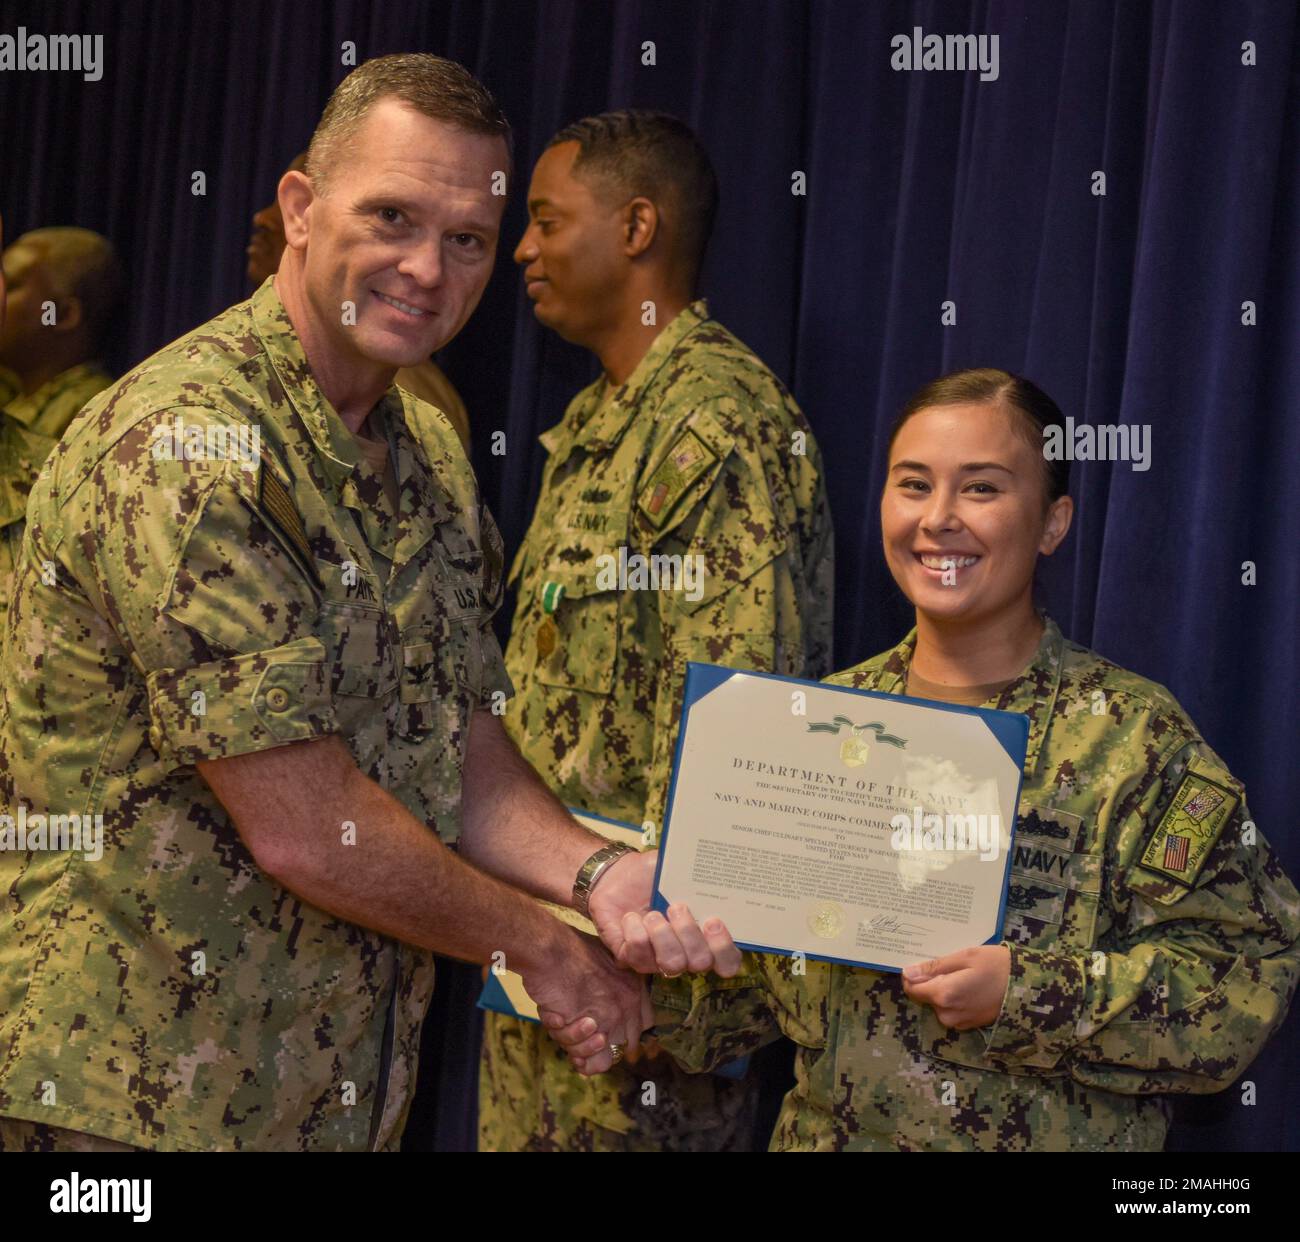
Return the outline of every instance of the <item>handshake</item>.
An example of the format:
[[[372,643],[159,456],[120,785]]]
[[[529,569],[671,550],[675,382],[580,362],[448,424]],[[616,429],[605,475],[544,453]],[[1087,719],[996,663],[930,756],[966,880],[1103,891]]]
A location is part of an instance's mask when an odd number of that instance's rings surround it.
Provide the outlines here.
[[[650,910],[657,853],[627,853],[607,868],[591,892],[587,907],[604,946],[557,923],[567,939],[562,951],[541,954],[537,963],[520,971],[526,989],[537,1005],[542,1024],[564,1049],[577,1071],[585,1076],[603,1073],[639,1046],[641,1034],[655,1022],[645,975],[713,971],[726,978],[736,975],[743,960],[726,927],[716,918],[699,925],[684,904],[670,907],[666,916]]]

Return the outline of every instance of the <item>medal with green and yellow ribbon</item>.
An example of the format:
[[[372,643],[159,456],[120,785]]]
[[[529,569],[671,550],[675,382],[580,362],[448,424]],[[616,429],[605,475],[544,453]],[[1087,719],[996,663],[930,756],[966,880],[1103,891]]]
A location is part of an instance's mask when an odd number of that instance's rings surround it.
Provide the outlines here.
[[[558,630],[552,616],[563,597],[565,589],[563,584],[553,581],[545,581],[541,589],[541,601],[543,616],[536,633],[536,642],[538,658],[545,661],[555,649],[558,642]]]

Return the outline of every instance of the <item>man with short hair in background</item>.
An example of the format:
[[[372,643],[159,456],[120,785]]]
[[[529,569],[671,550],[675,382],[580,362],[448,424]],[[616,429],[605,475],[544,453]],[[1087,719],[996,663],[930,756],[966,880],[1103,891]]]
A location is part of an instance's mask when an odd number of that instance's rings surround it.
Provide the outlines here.
[[[77,412],[112,382],[103,364],[106,333],[122,294],[122,271],[111,244],[100,235],[84,228],[50,227],[25,233],[2,253],[9,311],[0,330],[0,625],[8,605],[23,532],[28,497],[42,465]]]
[[[792,396],[758,357],[710,315],[694,292],[716,209],[717,186],[709,158],[688,126],[664,113],[616,112],[579,121],[555,135],[535,167],[528,197],[530,223],[515,253],[539,322],[597,355],[604,374],[572,400],[561,422],[540,437],[548,452],[537,509],[510,573],[519,595],[505,661],[517,694],[507,708],[506,726],[526,757],[567,805],[657,831],[663,820],[688,659],[813,679],[831,672],[833,537],[819,450]],[[480,1148],[499,1150],[710,1150],[766,1148],[768,1135],[755,1133],[760,1066],[743,1080],[681,1073],[667,1056],[644,1056],[597,1078],[581,1077],[537,1026],[489,1012],[480,1079]],[[636,590],[651,564],[680,567],[678,580]]]

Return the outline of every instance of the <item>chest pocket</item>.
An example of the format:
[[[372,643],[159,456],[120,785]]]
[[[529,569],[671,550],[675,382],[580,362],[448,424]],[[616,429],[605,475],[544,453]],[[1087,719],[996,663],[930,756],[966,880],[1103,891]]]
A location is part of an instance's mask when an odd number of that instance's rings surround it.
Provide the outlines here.
[[[545,570],[535,575],[536,586],[533,598],[527,601],[522,639],[529,659],[534,660],[537,680],[545,685],[607,695],[612,689],[616,672],[621,592],[617,588],[617,549],[595,554],[583,570]]]
[[[434,706],[438,688],[437,646],[428,638],[426,627],[402,633],[402,664],[399,689],[399,732],[408,739],[418,739],[430,732],[437,723]]]
[[[1101,855],[1086,853],[1086,826],[1081,816],[1055,808],[1022,802],[1013,849],[1002,938],[1004,942],[1039,949],[1085,952],[1092,948],[1096,940],[1101,887]],[[929,1058],[975,1068],[1039,1076],[1064,1074],[1064,1070],[1049,1071],[1028,1067],[1005,1071],[984,1059],[986,1029],[961,1032],[944,1027],[930,1006],[915,1005],[918,1051]]]
[[[462,729],[469,713],[481,701],[483,686],[483,655],[478,616],[444,621],[439,625],[415,627],[401,633],[401,677],[399,689],[399,734],[411,740],[422,738],[441,724],[445,713],[452,713]]]
[[[397,685],[393,627],[381,609],[367,604],[326,600],[321,605],[321,636],[328,646],[330,689],[335,696],[371,700],[391,694]]]

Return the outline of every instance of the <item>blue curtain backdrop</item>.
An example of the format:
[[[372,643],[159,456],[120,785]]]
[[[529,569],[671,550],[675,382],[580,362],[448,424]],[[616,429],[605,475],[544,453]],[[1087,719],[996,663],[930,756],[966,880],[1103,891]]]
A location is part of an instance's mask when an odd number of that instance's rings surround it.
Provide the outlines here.
[[[1151,425],[1151,469],[1138,473],[1123,463],[1075,465],[1076,528],[1042,577],[1046,603],[1070,636],[1170,687],[1247,787],[1255,819],[1300,877],[1296,746],[1300,341],[1300,20],[1292,0],[861,2],[829,0],[646,0],[165,4],[124,1],[0,6],[0,31],[104,34],[104,77],[90,84],[73,73],[0,73],[0,203],[8,237],[41,224],[82,224],[115,239],[134,275],[120,361],[130,364],[241,297],[248,221],[307,137],[354,41],[358,57],[425,49],[463,61],[495,91],[516,128],[520,173],[507,211],[499,273],[445,363],[471,409],[478,473],[512,546],[526,527],[542,464],[535,438],[594,373],[592,360],[535,326],[509,256],[524,224],[523,180],[548,136],[567,120],[614,106],[658,106],[687,118],[713,153],[723,204],[702,287],[714,312],[789,381],[825,452],[839,545],[837,660],[847,666],[894,643],[910,622],[880,556],[877,508],[889,421],[912,388],[946,370],[983,363],[1028,373],[1078,421]],[[1239,1089],[1180,1104],[1173,1149],[1296,1149],[1300,1065],[1294,1017],[1249,1074],[1258,1102],[1246,1107]],[[472,973],[453,967],[442,974],[410,1145],[468,1146],[473,1085]],[[999,35],[999,76],[892,70],[890,38],[917,25],[927,32]],[[488,453],[492,430],[507,432],[505,456]],[[206,197],[190,193],[195,170],[206,173]],[[807,194],[792,194],[793,173],[806,173]]]

